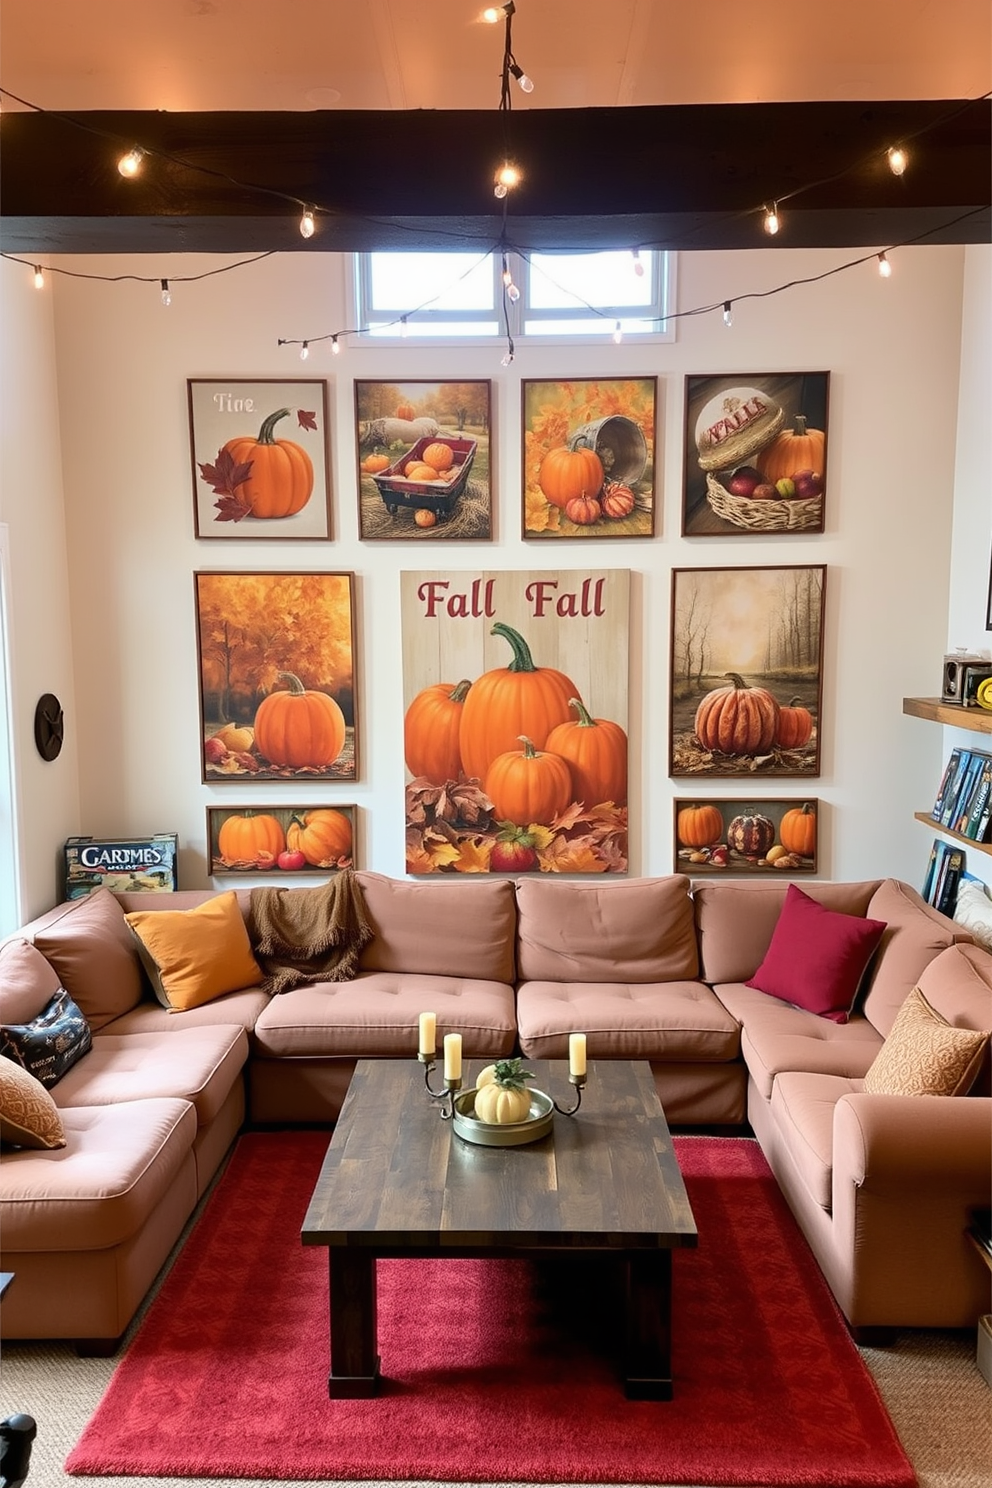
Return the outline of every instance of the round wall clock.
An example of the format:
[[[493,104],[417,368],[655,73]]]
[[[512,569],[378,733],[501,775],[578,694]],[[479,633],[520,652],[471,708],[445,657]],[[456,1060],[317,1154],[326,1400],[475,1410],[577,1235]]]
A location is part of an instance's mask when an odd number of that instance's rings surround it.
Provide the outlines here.
[[[53,694],[45,694],[38,701],[35,712],[34,731],[36,746],[41,757],[47,761],[52,761],[60,754],[64,736],[64,716],[62,707],[57,697]]]

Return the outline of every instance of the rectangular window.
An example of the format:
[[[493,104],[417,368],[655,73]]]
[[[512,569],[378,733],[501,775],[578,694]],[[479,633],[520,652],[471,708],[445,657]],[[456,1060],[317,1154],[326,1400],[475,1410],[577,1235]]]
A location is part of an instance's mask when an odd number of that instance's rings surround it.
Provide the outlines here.
[[[674,255],[652,250],[611,250],[602,252],[560,253],[371,252],[355,255],[358,323],[367,335],[390,340],[433,338],[472,340],[504,336],[553,339],[582,337],[593,339],[616,334],[674,340],[673,322],[665,320],[673,301]]]

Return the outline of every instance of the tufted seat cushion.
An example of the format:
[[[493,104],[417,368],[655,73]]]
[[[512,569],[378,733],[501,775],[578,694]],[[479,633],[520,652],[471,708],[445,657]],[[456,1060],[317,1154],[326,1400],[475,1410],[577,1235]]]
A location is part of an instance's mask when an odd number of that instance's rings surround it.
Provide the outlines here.
[[[741,1047],[752,1081],[763,1098],[770,1099],[775,1078],[782,1072],[799,1072],[862,1079],[882,1045],[882,1037],[864,1016],[855,1016],[845,1024],[837,1024],[812,1013],[767,997],[762,991],[732,982],[715,988],[722,1004],[742,1024]]]
[[[834,1075],[787,1072],[777,1076],[772,1089],[771,1108],[781,1138],[808,1190],[820,1207],[829,1211],[832,1203],[834,1109],[840,1097],[861,1091],[863,1081]]]
[[[166,1037],[156,1034],[96,1035],[92,1049],[52,1089],[58,1108],[107,1106],[154,1096],[187,1099],[195,1108],[199,1126],[206,1126],[217,1115],[238,1078],[249,1053],[246,1032],[226,1024],[211,1028],[189,1028]]]
[[[536,980],[520,984],[517,995],[517,1018],[521,1051],[533,1058],[562,1058],[568,1055],[567,1035],[574,1031],[587,1033],[589,1057],[641,1059],[675,1063],[718,1063],[736,1060],[740,1051],[739,1025],[707,987],[696,980],[653,983],[603,982],[560,982]]]
[[[382,972],[361,974],[350,982],[307,985],[274,997],[255,1022],[253,1048],[265,1058],[316,1056],[349,1057],[416,1057],[418,1045],[418,1018],[421,1011],[434,1011],[437,1016],[438,1043],[445,1032],[462,1033],[465,1057],[507,1055],[515,1046],[514,994],[511,984],[467,977]]]

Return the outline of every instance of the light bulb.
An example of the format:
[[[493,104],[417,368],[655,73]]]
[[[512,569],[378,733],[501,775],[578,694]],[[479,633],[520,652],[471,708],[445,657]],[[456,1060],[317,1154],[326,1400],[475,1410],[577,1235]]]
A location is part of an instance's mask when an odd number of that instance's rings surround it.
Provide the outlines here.
[[[501,360],[501,365],[507,367],[511,365],[514,359],[512,351],[507,350]]]
[[[635,248],[631,250],[634,263],[634,273],[639,277],[643,277],[644,273],[644,265],[640,258],[639,249]]]
[[[529,94],[534,91],[534,84],[531,78],[515,63],[511,63],[509,67],[510,72],[517,82],[519,86],[524,93]]]
[[[303,238],[308,239],[314,235],[315,229],[315,223],[312,210],[307,206],[303,212],[299,226],[300,233]]]
[[[494,196],[498,199],[503,200],[507,195],[507,186],[498,179],[494,187]]]
[[[878,255],[878,271],[881,277],[886,278],[891,277],[892,271],[892,266],[884,251]]]
[[[770,208],[766,207],[764,221],[764,229],[767,234],[774,235],[778,233],[780,226],[780,222],[778,213],[777,202],[774,202]]]
[[[171,293],[168,279],[163,278],[160,282],[161,294],[161,302],[167,309],[171,304]]]
[[[520,298],[520,289],[511,281],[506,290],[506,294],[511,303],[516,303]]]
[[[305,339],[302,343],[300,353],[300,359],[303,361],[307,360],[309,356],[309,347],[308,343]]]
[[[512,275],[509,268],[507,255],[503,252],[502,257],[502,281],[505,287],[509,287],[512,282]]]
[[[496,178],[497,184],[502,185],[506,191],[517,186],[521,178],[519,168],[509,163],[505,163],[498,171]]]
[[[39,266],[35,266],[33,279],[34,287],[39,290],[43,288],[45,283],[43,269]]]
[[[617,319],[612,337],[615,344],[620,344],[622,340],[622,329],[621,322]]]
[[[482,11],[482,20],[489,24],[496,24],[500,18],[500,10],[495,7],[488,7]]]
[[[339,342],[338,335],[334,334],[332,337],[332,348],[331,346],[332,355],[339,355],[341,351],[341,346]]]
[[[724,302],[723,311],[723,316],[724,324],[729,327],[733,325],[732,304],[729,300]]]
[[[134,147],[117,161],[117,168],[122,177],[132,178],[139,172],[144,153],[140,147]]]
[[[408,335],[408,327],[407,318],[405,315],[400,318],[400,333],[401,337],[406,338]]]
[[[888,149],[888,162],[891,172],[896,176],[900,176],[905,172],[908,162],[908,157],[904,149],[900,146],[893,146]]]

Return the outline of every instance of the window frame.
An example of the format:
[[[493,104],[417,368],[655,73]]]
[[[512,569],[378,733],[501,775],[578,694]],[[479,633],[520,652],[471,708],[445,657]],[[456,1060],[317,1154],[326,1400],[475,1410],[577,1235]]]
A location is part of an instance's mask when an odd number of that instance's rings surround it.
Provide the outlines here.
[[[509,337],[529,345],[562,346],[598,345],[613,337],[617,319],[635,344],[675,341],[676,322],[674,317],[677,254],[664,250],[640,250],[643,256],[651,254],[657,257],[657,296],[653,304],[661,311],[647,331],[636,330],[629,323],[645,319],[643,306],[597,307],[596,312],[577,309],[572,318],[589,319],[589,328],[566,333],[524,330],[525,322],[570,319],[568,310],[535,308],[529,305],[529,264],[521,254],[506,252],[508,267],[521,292],[518,302],[504,304],[502,289],[502,259],[500,250],[492,247],[479,257],[491,256],[493,297],[492,308],[475,311],[420,311],[421,325],[429,317],[432,326],[457,325],[494,318],[497,328],[492,334],[459,334],[454,328],[449,336],[437,329],[427,333],[417,329],[417,320],[410,318],[406,333],[369,330],[366,325],[384,320],[397,322],[416,310],[416,306],[371,308],[371,252],[363,251],[348,255],[349,295],[357,315],[355,335],[363,346],[387,347],[452,345],[465,346],[492,346]]]

